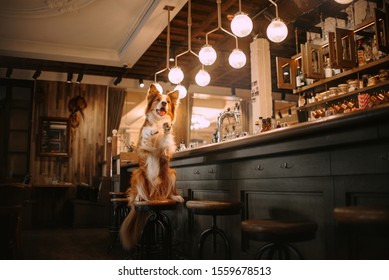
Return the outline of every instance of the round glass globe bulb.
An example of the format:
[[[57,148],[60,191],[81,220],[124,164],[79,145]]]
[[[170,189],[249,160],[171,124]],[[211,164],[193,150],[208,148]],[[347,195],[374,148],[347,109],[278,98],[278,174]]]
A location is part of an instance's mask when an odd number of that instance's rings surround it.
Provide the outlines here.
[[[210,77],[209,73],[205,70],[204,69],[200,69],[198,73],[196,74],[195,79],[196,83],[200,86],[204,86],[203,87],[208,85],[210,81]]]
[[[157,82],[154,82],[153,84],[157,89],[159,92],[160,93],[162,94],[163,93],[163,89],[161,85]]]
[[[252,21],[248,15],[242,12],[238,12],[234,17],[232,21],[231,22],[231,29],[234,34],[238,37],[245,37],[250,34],[253,28],[253,24]]]
[[[174,89],[174,91],[177,90],[179,91],[179,99],[182,99],[186,97],[187,93],[187,92],[186,88],[182,85],[178,84]]]
[[[215,62],[217,58],[217,54],[213,47],[210,45],[204,45],[201,49],[199,53],[199,59],[202,64],[207,66],[211,65]]]
[[[269,39],[270,40],[276,43],[282,42],[287,36],[288,35],[288,31],[287,27],[283,21],[279,18],[274,18],[267,28],[267,36]]]
[[[175,66],[170,69],[168,76],[169,81],[174,84],[179,84],[184,78],[184,74],[180,67],[176,66]]]
[[[234,49],[229,56],[229,63],[233,68],[238,69],[243,67],[246,63],[246,57],[244,53],[240,50],[238,49]]]
[[[342,4],[348,4],[352,2],[354,0],[335,0],[335,2]]]

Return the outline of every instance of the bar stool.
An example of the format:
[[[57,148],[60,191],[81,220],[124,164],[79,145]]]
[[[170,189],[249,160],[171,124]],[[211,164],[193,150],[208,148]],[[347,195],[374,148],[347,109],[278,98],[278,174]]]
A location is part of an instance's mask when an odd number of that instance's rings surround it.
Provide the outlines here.
[[[348,259],[354,259],[361,258],[366,259],[366,257],[358,256],[357,241],[358,234],[364,232],[363,236],[367,236],[373,234],[377,236],[381,234],[384,238],[388,240],[389,228],[389,206],[364,206],[361,205],[357,206],[347,206],[334,208],[333,213],[335,221],[341,226],[345,226],[348,244],[347,243]],[[386,254],[385,258],[389,257],[389,254]],[[341,233],[338,233],[338,237],[340,237]],[[372,257],[376,259],[377,255]]]
[[[231,259],[231,252],[230,243],[228,238],[224,231],[217,226],[217,216],[235,215],[240,213],[242,206],[241,202],[237,201],[223,201],[201,200],[189,200],[186,204],[187,208],[190,209],[191,213],[195,215],[208,215],[212,216],[212,226],[204,231],[201,234],[198,246],[198,258],[202,260],[203,250],[204,244],[207,238],[212,235],[212,248],[214,255],[216,252],[216,238],[218,234],[224,242],[225,251],[225,255],[226,259]]]
[[[164,200],[136,201],[135,206],[136,211],[149,213],[141,233],[140,239],[137,245],[137,257],[141,259],[148,259],[165,258],[172,259],[172,231],[169,217],[161,211],[170,210],[175,210],[177,206],[177,202],[170,199]]]
[[[126,192],[110,192],[110,219],[109,232],[112,238],[112,241],[107,252],[108,255],[116,244],[119,238],[119,233],[120,227],[123,221],[129,212],[127,194]]]
[[[269,219],[253,219],[249,220],[245,220],[241,222],[242,238],[242,247],[243,251],[246,251],[248,247],[248,241],[251,240],[266,242],[263,246],[259,248],[256,255],[256,259],[303,259],[302,254],[293,246],[289,243],[296,242],[300,242],[312,240],[314,238],[317,227],[316,223],[303,221],[293,221]]]

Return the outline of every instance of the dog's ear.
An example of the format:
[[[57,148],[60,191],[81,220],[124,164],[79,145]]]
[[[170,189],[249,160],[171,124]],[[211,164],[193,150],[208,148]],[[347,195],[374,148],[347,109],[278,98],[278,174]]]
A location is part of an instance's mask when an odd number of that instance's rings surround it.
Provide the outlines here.
[[[169,91],[168,95],[171,101],[171,103],[172,103],[176,106],[178,105],[179,95],[179,91],[177,90],[174,91],[170,92]]]
[[[152,94],[153,95],[158,94],[160,93],[157,87],[153,84],[151,84],[148,91],[148,94]]]
[[[173,123],[175,116],[175,109],[176,111],[178,104],[179,106],[179,91],[177,90],[175,91],[170,92],[167,94],[170,100],[170,109],[171,113],[170,116]]]
[[[154,100],[160,93],[158,90],[158,88],[153,84],[151,84],[146,97],[148,105],[147,106],[146,111],[147,113],[150,109]]]

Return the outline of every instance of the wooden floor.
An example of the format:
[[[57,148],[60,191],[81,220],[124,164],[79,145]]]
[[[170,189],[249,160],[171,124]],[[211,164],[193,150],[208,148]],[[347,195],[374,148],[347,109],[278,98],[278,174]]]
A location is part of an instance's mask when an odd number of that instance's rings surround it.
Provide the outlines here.
[[[112,237],[106,228],[85,228],[81,229],[67,228],[61,229],[55,228],[53,229],[50,228],[46,229],[34,229],[22,231],[22,251],[20,255],[20,259],[29,260],[115,260],[126,259],[126,254],[121,249],[119,242],[112,249],[108,254],[108,250],[113,241]]]

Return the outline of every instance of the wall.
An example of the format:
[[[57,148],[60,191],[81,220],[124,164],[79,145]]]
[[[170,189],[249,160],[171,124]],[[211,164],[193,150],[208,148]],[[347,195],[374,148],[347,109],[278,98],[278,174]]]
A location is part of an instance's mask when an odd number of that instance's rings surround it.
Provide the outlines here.
[[[69,84],[65,82],[45,81],[37,81],[34,96],[32,124],[31,155],[30,162],[33,183],[48,183],[52,177],[63,182],[84,183],[92,184],[92,177],[100,174],[98,163],[104,160],[105,131],[106,121],[106,96],[107,86],[84,84]],[[68,107],[68,103],[70,99],[80,94],[87,102],[87,106],[84,111],[84,118],[79,113],[79,127],[71,129],[70,154],[70,158],[50,157],[40,157],[36,151],[39,133],[39,118],[43,116],[52,117],[69,117],[70,113]]]

